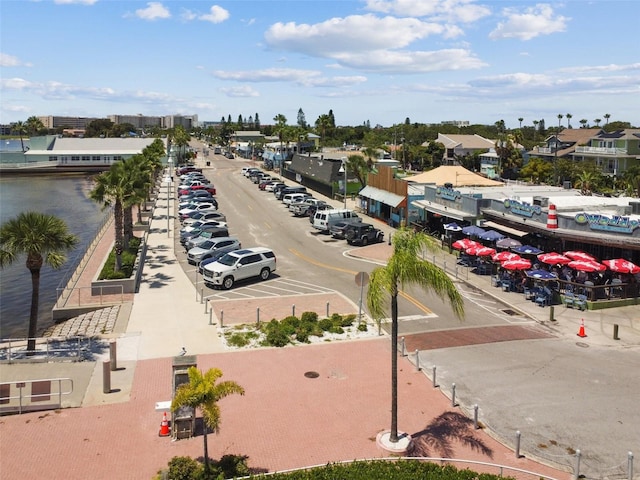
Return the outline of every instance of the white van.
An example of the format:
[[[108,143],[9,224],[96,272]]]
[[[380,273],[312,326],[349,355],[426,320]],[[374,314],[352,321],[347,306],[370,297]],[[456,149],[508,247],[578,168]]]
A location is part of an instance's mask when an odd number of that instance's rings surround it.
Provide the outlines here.
[[[335,223],[340,221],[356,219],[360,218],[354,211],[346,209],[335,209],[331,210],[327,210],[317,211],[314,217],[312,225],[316,229],[328,233],[330,229]]]

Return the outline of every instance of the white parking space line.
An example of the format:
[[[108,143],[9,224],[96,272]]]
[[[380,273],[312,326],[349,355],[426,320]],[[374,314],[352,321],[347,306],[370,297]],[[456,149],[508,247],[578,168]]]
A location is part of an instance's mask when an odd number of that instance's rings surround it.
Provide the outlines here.
[[[253,285],[241,286],[228,291],[224,290],[217,291],[212,289],[210,295],[205,295],[206,299],[236,300],[243,299],[274,297],[292,297],[313,294],[317,294],[334,293],[334,290],[303,282],[287,279],[275,279],[270,281],[258,283],[257,285]]]

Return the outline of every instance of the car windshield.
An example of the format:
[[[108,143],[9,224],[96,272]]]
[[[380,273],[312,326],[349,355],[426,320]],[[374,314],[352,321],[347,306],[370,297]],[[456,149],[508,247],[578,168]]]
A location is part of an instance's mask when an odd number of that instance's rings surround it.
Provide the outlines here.
[[[205,250],[206,250],[213,246],[214,244],[214,242],[210,240],[208,240],[203,242],[202,242],[199,247]]]
[[[217,262],[223,265],[228,266],[232,266],[236,263],[238,258],[236,256],[228,254],[226,254],[219,258]]]

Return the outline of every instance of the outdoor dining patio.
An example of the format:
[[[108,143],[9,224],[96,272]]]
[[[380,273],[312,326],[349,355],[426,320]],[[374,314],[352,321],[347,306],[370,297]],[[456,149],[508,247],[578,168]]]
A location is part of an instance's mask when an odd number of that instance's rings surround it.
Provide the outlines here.
[[[461,232],[464,236],[450,245],[459,253],[457,264],[469,268],[471,273],[479,275],[491,275],[492,285],[505,291],[521,294],[542,307],[552,305],[563,304],[568,308],[587,309],[589,302],[600,302],[638,298],[640,294],[640,267],[627,259],[620,258],[599,260],[589,253],[578,250],[571,250],[560,253],[554,251],[546,252],[533,245],[522,245],[520,241],[512,239],[493,231],[486,231],[476,226],[461,227]]]

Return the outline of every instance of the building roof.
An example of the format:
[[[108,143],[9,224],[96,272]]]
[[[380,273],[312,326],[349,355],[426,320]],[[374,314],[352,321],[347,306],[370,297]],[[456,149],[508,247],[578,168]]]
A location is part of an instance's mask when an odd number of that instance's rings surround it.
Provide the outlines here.
[[[490,140],[476,134],[471,135],[463,134],[441,134],[439,133],[436,141],[441,143],[448,149],[461,148],[471,150],[481,150],[495,147],[495,140]]]
[[[118,138],[83,138],[57,137],[46,149],[42,150],[30,149],[25,155],[62,154],[119,154],[130,155],[141,153],[143,149],[152,144],[157,139],[152,137],[140,138],[136,137]],[[166,147],[166,138],[164,141]]]
[[[495,186],[504,186],[502,182],[495,181],[470,171],[460,166],[442,166],[414,176],[404,178],[404,180],[414,183],[431,183],[440,186],[450,182],[454,187],[473,186],[482,186],[486,187]]]

